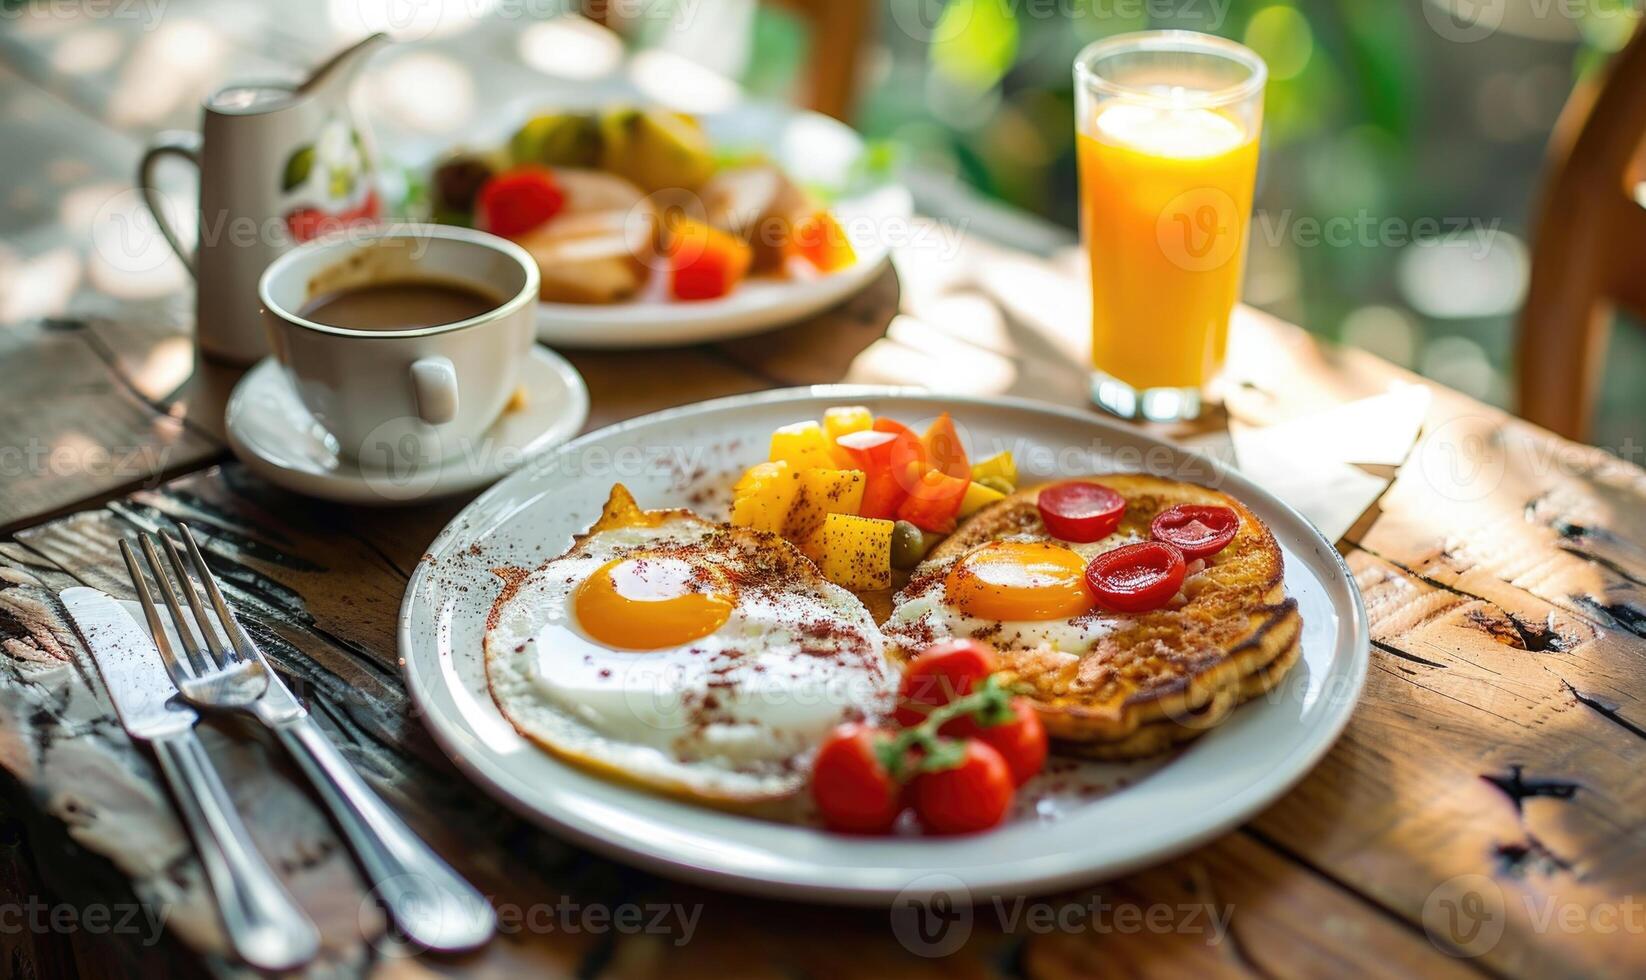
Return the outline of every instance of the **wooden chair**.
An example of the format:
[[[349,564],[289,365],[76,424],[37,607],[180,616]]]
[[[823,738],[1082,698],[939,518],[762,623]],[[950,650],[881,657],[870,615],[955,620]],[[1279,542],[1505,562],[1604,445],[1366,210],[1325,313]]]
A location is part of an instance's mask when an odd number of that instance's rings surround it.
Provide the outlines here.
[[[808,26],[810,34],[805,70],[805,92],[801,100],[809,108],[843,120],[851,113],[857,93],[858,77],[871,14],[871,0],[769,0],[799,16]],[[599,23],[619,30],[623,26],[612,18],[609,0],[582,0],[583,14]]]
[[[1646,318],[1646,211],[1636,194],[1646,177],[1646,32],[1644,28],[1614,57],[1605,71],[1581,84],[1570,97],[1556,125],[1551,142],[1550,164],[1534,230],[1529,290],[1521,316],[1517,368],[1518,411],[1526,418],[1567,438],[1586,441],[1598,391],[1613,314],[1621,310]]]

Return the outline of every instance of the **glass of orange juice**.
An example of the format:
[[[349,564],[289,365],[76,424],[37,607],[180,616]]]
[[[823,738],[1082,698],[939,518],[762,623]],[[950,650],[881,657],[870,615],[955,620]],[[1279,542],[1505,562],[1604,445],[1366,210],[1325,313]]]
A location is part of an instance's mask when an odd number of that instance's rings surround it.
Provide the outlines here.
[[[1257,165],[1266,65],[1253,51],[1223,38],[1187,31],[1151,31],[1114,36],[1091,44],[1080,53],[1074,65],[1082,234],[1090,262],[1092,297],[1092,398],[1097,405],[1124,417],[1164,421],[1195,418],[1225,357],[1230,314],[1239,294]]]

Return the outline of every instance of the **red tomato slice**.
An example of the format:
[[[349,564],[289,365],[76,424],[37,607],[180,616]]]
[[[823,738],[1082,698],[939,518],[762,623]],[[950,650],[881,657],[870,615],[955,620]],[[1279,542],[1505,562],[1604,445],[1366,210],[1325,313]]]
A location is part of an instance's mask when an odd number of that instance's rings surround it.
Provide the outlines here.
[[[863,498],[859,508],[859,516],[894,520],[899,507],[907,495],[907,488],[894,476],[891,458],[900,438],[897,433],[871,429],[842,435],[836,440],[836,444],[847,452],[856,467],[865,473],[865,484]]]
[[[1027,698],[1013,698],[1012,705],[1015,719],[997,725],[975,728],[975,737],[999,751],[1010,769],[1014,784],[1020,786],[1042,770],[1048,751],[1048,738],[1043,724]]]
[[[903,809],[902,788],[888,773],[877,752],[877,741],[887,736],[868,725],[853,724],[838,727],[820,747],[812,772],[811,791],[826,826],[837,831],[868,834],[888,833]]]
[[[556,216],[564,207],[564,194],[547,168],[539,166],[526,166],[497,175],[483,185],[476,198],[476,213],[484,230],[505,237],[520,236]]]
[[[902,675],[895,719],[900,726],[909,727],[919,724],[931,710],[969,693],[996,669],[993,652],[986,646],[973,640],[955,639],[935,644],[909,662]],[[951,719],[946,727],[969,720],[964,718]]]
[[[1231,542],[1240,525],[1240,519],[1237,513],[1229,507],[1206,505],[1176,505],[1156,516],[1150,526],[1151,538],[1176,546],[1188,560],[1207,557],[1220,551]]]
[[[976,832],[995,826],[1004,816],[1013,798],[1014,788],[1011,772],[1005,760],[996,749],[976,739],[967,739],[964,760],[956,767],[918,775],[911,784],[913,804],[925,830],[937,834],[959,834]]]
[[[969,478],[957,478],[933,469],[926,471],[897,509],[897,518],[913,524],[923,530],[944,534],[954,531],[956,517],[970,484]]]
[[[1040,516],[1052,535],[1062,540],[1080,543],[1098,541],[1114,531],[1125,512],[1126,501],[1118,492],[1100,484],[1088,482],[1068,482],[1049,487],[1040,492],[1037,499]]]
[[[919,437],[908,427],[890,418],[881,417],[874,420],[873,431],[892,434],[895,438],[888,451],[887,460],[891,473],[905,493],[912,492],[929,466],[924,448]]]
[[[1110,609],[1127,612],[1143,612],[1161,607],[1175,595],[1185,578],[1186,564],[1183,554],[1174,546],[1157,540],[1122,547],[1097,556],[1087,566],[1084,579],[1099,603]]]

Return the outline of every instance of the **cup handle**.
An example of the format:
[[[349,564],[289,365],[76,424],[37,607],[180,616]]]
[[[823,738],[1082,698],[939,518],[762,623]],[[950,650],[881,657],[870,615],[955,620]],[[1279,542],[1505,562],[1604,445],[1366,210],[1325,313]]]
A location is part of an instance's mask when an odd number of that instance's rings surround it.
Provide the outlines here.
[[[418,414],[428,424],[442,424],[452,421],[457,415],[459,400],[456,371],[451,360],[443,356],[431,356],[418,359],[409,367]]]
[[[192,250],[185,248],[175,229],[169,225],[165,217],[161,197],[155,183],[154,172],[159,161],[168,155],[177,156],[192,163],[199,170],[201,141],[197,133],[174,131],[159,134],[154,143],[148,147],[139,163],[137,185],[144,202],[169,245],[183,262],[192,276],[196,275],[196,262]]]

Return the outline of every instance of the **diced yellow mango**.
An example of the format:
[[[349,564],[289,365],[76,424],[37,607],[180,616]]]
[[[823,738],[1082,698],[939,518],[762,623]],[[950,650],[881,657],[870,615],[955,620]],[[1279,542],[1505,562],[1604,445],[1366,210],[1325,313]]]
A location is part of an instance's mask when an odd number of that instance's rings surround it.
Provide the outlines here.
[[[972,465],[972,479],[976,481],[991,476],[1002,479],[1014,487],[1018,485],[1018,475],[1014,460],[1010,451],[1003,451]]]
[[[813,531],[822,524],[829,514],[857,514],[860,508],[865,484],[865,474],[859,470],[809,469],[799,472],[800,490],[793,503],[783,532],[784,536],[795,542],[804,542]]]
[[[823,419],[823,428],[828,439],[832,442],[838,440],[840,436],[855,432],[867,430],[873,426],[873,414],[864,406],[841,406],[826,409]]]
[[[843,468],[852,468],[854,461],[852,455],[842,447],[836,445],[837,439],[847,434],[870,429],[873,424],[873,414],[864,406],[840,406],[827,409],[824,414],[823,425],[824,431],[837,465]]]
[[[786,461],[760,463],[750,468],[735,485],[730,520],[732,524],[781,534],[800,488],[799,472]]]
[[[1004,499],[1005,495],[996,490],[973,481],[968,487],[965,495],[962,500],[957,517],[967,517],[991,503]]]
[[[834,468],[836,462],[831,441],[825,436],[823,428],[816,421],[807,421],[784,426],[774,431],[771,439],[769,459],[773,461],[787,461],[798,471],[814,468]]]
[[[891,545],[894,521],[830,513],[822,526],[822,557],[819,567],[830,581],[850,589],[861,591],[889,588],[891,583]]]

